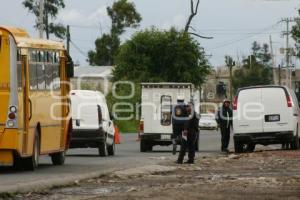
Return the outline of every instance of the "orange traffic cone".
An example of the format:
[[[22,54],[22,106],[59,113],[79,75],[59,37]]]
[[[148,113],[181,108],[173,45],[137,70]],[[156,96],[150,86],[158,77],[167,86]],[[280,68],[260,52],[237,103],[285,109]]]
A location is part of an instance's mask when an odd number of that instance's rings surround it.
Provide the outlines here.
[[[115,144],[121,144],[120,134],[119,130],[117,126],[113,127],[115,128]]]

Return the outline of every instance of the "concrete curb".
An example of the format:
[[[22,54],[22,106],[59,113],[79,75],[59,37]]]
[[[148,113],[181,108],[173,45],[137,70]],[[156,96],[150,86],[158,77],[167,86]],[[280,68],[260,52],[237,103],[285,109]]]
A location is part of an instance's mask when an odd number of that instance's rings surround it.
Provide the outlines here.
[[[106,174],[111,173],[115,171],[121,170],[123,169],[119,169],[113,168],[115,169],[104,170],[83,174],[75,176],[69,176],[61,178],[56,178],[45,180],[40,180],[32,182],[19,184],[17,185],[11,186],[5,186],[0,188],[0,196],[2,195],[9,194],[22,193],[37,192],[41,191],[55,187],[60,187],[69,185],[74,184],[76,184],[76,182],[99,177]]]

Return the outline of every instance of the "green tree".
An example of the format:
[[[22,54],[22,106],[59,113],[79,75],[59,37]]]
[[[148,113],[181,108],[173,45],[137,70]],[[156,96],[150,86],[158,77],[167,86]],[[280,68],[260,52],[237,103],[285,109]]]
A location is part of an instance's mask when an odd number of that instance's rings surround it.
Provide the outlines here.
[[[266,44],[261,45],[255,41],[252,46],[252,54],[247,57],[243,61],[241,68],[235,70],[233,78],[233,86],[235,91],[239,88],[243,87],[259,85],[268,85],[272,83],[272,71],[270,63],[271,59],[271,55],[269,51],[269,46]]]
[[[107,7],[107,13],[111,20],[111,27],[110,34],[105,34],[100,38],[97,39],[95,43],[96,47],[95,51],[91,51],[88,53],[89,61],[90,65],[111,65],[115,64],[114,58],[117,52],[120,45],[120,36],[125,32],[126,28],[138,28],[139,24],[142,19],[140,14],[136,11],[135,4],[127,1],[128,0],[119,0],[114,3],[111,7]]]
[[[95,41],[96,51],[89,51],[88,54],[90,65],[108,66],[112,64],[110,63],[113,63],[113,56],[112,52],[116,52],[120,45],[120,41],[118,37],[112,37],[111,35],[105,34],[100,38],[99,38]]]
[[[132,39],[124,43],[120,48],[116,58],[116,67],[113,72],[114,80],[129,80],[137,83],[144,82],[157,82],[161,81],[172,82],[190,82],[194,84],[198,87],[205,81],[205,77],[209,73],[210,67],[204,52],[199,43],[188,34],[183,31],[178,31],[173,28],[169,31],[160,31],[154,28],[139,32],[134,35]]]
[[[66,35],[66,29],[64,25],[60,23],[57,23],[51,22],[56,19],[58,13],[61,8],[65,8],[64,0],[44,0],[44,5],[45,3],[44,10],[44,17],[43,19],[44,29],[46,33],[46,38],[49,39],[50,34],[54,34],[57,37],[63,39]],[[30,13],[33,13],[37,18],[40,16],[39,9],[39,2],[35,0],[24,0],[23,3],[24,7],[28,9]],[[37,28],[39,24],[38,25],[38,21],[35,26]]]
[[[292,28],[292,36],[296,43],[295,45],[296,47],[296,53],[297,57],[299,57],[300,59],[300,17],[299,19],[300,15],[300,8],[298,12],[299,16],[296,20],[296,26],[295,24]]]

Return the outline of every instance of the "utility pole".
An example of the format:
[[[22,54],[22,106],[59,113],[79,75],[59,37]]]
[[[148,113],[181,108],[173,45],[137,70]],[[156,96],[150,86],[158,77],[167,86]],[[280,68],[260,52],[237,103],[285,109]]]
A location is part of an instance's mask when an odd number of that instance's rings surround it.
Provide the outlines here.
[[[71,26],[67,25],[67,31],[66,35],[67,39],[66,37],[67,41],[67,51],[70,55],[70,44],[71,38],[70,31],[70,27]]]
[[[276,77],[276,61],[273,49],[273,44],[272,37],[271,35],[269,36],[270,42],[270,47],[272,62],[273,75],[275,84],[277,84],[276,79],[277,75]],[[281,71],[277,72],[280,73],[280,72]],[[279,83],[280,85],[282,84],[280,83]]]
[[[226,56],[225,59],[226,66],[229,68],[230,76],[230,100],[232,103],[233,99],[233,86],[232,82],[233,84],[232,78],[233,80],[233,68],[235,65],[235,61],[233,61],[232,57],[228,56]]]
[[[286,77],[286,85],[292,88],[292,77],[290,65],[290,48],[289,44],[290,28],[289,30],[290,23],[295,21],[294,19],[290,18],[285,18],[280,21],[286,23],[286,32],[283,33],[284,36],[286,36],[286,42],[285,55],[285,59]]]
[[[282,85],[281,82],[281,78],[282,80],[281,75],[281,65],[278,66],[279,72],[279,83],[280,87]]]
[[[43,38],[44,26],[44,5],[45,7],[44,2],[44,0],[39,0],[39,13],[38,22],[39,38],[43,39],[41,38]]]

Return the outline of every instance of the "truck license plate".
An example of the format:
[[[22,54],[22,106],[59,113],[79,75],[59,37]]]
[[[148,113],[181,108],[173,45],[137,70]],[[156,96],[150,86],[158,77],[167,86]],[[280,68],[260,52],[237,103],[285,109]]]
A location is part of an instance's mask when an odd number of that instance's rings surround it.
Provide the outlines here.
[[[161,140],[170,140],[171,139],[171,135],[161,135]]]

